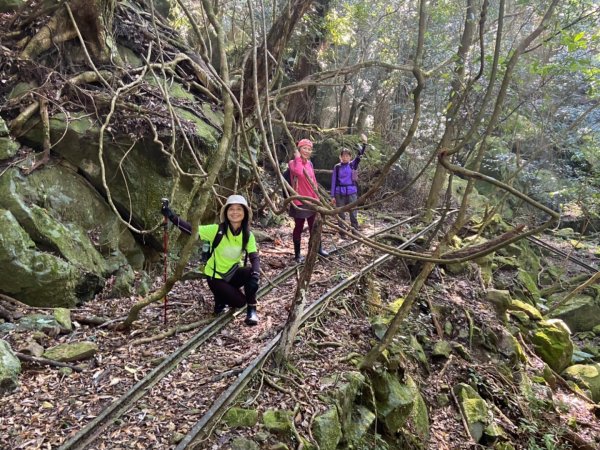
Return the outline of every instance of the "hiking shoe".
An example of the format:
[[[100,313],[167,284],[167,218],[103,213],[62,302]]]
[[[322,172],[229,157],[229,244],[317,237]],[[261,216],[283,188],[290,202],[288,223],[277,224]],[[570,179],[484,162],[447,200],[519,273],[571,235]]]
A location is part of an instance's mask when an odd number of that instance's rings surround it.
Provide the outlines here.
[[[224,304],[215,304],[214,309],[213,311],[214,315],[219,315],[226,311],[227,306]]]
[[[258,324],[258,317],[255,305],[248,305],[247,308],[247,313],[245,321],[246,325],[253,326]]]

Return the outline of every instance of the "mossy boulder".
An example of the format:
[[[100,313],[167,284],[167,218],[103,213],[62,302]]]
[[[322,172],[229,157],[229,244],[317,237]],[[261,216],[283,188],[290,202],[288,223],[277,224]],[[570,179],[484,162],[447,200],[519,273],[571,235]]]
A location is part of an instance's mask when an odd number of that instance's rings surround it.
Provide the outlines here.
[[[66,308],[54,308],[53,315],[56,321],[62,329],[68,331],[72,331],[73,328],[71,318],[70,310]]]
[[[354,407],[351,413],[351,421],[346,429],[344,429],[344,433],[343,440],[345,444],[342,448],[354,448],[364,438],[368,431],[375,421],[376,415],[366,407],[362,405],[359,405]]]
[[[342,437],[342,430],[337,408],[333,407],[323,414],[316,417],[312,426],[312,433],[321,450],[335,450]]]
[[[232,440],[231,445],[231,450],[260,450],[259,445],[255,442],[249,439],[242,437],[237,437]]]
[[[452,352],[452,348],[451,344],[447,341],[443,340],[439,341],[437,341],[434,345],[432,352],[432,355],[435,356],[448,358]]]
[[[336,383],[336,390],[331,394],[333,402],[337,407],[340,421],[342,429],[346,429],[349,425],[352,419],[351,414],[353,406],[363,387],[365,382],[365,377],[359,372],[344,372],[339,378]]]
[[[16,155],[20,147],[19,144],[8,137],[0,137],[0,161],[4,160],[9,159]]]
[[[479,194],[478,190],[479,186],[475,188],[475,186],[469,196],[469,203],[468,201],[469,208],[474,213],[483,213],[490,202],[486,196]],[[454,177],[452,181],[452,197],[460,204],[465,193],[468,182],[469,181]]]
[[[550,317],[557,318],[563,320],[573,332],[581,332],[593,330],[595,326],[600,325],[600,299],[584,294],[578,294],[562,305],[551,312]],[[552,295],[549,300],[550,305],[555,304],[564,298],[566,293]]]
[[[415,389],[403,383],[394,374],[384,371],[379,373],[375,373],[371,378],[372,386],[376,401],[376,409],[379,421],[384,424],[388,434],[393,435],[400,430],[406,422],[412,409],[415,396]]]
[[[508,308],[512,302],[512,299],[509,291],[500,289],[488,289],[485,295],[485,300],[489,302],[493,305],[495,311],[501,321],[505,321],[507,317],[506,316],[506,312]]]
[[[61,325],[54,316],[42,314],[31,314],[26,316],[21,317],[18,322],[18,328],[22,330],[38,331],[43,333],[48,336],[57,336],[61,330]]]
[[[500,333],[497,345],[498,352],[503,355],[509,358],[512,363],[515,364],[526,361],[526,356],[524,352],[522,347],[519,342],[508,330],[503,328]]]
[[[538,328],[531,333],[530,338],[535,350],[536,354],[554,370],[560,372],[570,365],[574,348],[568,327],[561,320],[555,319],[554,320],[542,321],[538,322]]]
[[[564,377],[575,381],[582,389],[587,390],[591,393],[592,398],[596,403],[600,402],[600,363],[586,365],[582,364],[577,364],[566,368],[562,374]]]
[[[0,396],[12,391],[18,387],[18,379],[21,369],[21,365],[19,360],[8,343],[4,340],[0,340]]]
[[[43,356],[48,359],[61,362],[73,362],[88,359],[95,355],[98,350],[98,346],[92,342],[80,342],[78,343],[67,343],[61,344],[46,350]]]
[[[540,297],[539,287],[538,289],[537,283],[532,273],[526,270],[519,268],[517,277],[519,282],[523,287],[523,288],[531,297],[534,301],[538,301]]]
[[[37,250],[36,246],[29,236],[21,227],[10,211],[0,209],[0,260],[0,265],[5,273],[10,273],[11,277],[5,276],[1,277],[0,290],[32,306],[73,306],[83,299],[90,298],[103,286],[97,276],[69,263],[63,259],[52,254]]]
[[[126,226],[121,223],[110,207],[99,193],[90,188],[90,184],[80,176],[67,164],[60,164],[36,171],[25,178],[17,169],[8,171],[0,182],[0,205],[10,210],[35,242],[40,243],[52,240],[52,236],[45,236],[50,233],[43,228],[43,221],[39,226],[40,219],[36,219],[32,205],[45,211],[50,216],[49,220],[57,222],[67,229],[68,236],[81,241],[87,241],[105,260],[108,268],[102,270],[113,271],[125,264],[129,263],[135,268],[141,268],[144,261],[144,255],[140,246]],[[85,242],[77,242],[78,247],[90,254],[87,258],[93,262],[99,258],[90,250],[84,248]]]
[[[222,420],[226,425],[232,428],[245,427],[251,427],[255,425],[258,421],[258,411],[254,409],[246,409],[234,407],[235,408],[230,408],[224,416]]]
[[[514,299],[510,304],[508,308],[511,311],[520,311],[525,313],[531,319],[538,320],[542,320],[543,318],[539,310],[530,304],[522,301]]]
[[[461,410],[469,428],[469,432],[475,441],[479,442],[483,436],[485,429],[490,423],[489,407],[483,398],[470,386],[461,382],[453,388],[454,392],[457,397]]]
[[[412,409],[409,415],[405,428],[408,427],[412,433],[416,435],[424,442],[428,440],[430,426],[427,405],[415,381],[410,376],[406,376],[406,385],[414,391],[414,399]]]
[[[292,427],[293,414],[291,411],[283,410],[266,410],[263,415],[263,423],[265,427],[268,431],[285,435],[291,433]]]

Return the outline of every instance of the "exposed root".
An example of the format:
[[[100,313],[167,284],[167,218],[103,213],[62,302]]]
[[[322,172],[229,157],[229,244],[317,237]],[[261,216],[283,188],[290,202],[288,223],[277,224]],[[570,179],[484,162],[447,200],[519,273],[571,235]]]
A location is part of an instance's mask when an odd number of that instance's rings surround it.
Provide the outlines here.
[[[167,338],[181,332],[184,332],[192,330],[211,322],[212,320],[210,317],[205,319],[188,324],[172,328],[167,331],[150,337],[142,338],[132,341],[130,345],[139,345],[160,340]]]

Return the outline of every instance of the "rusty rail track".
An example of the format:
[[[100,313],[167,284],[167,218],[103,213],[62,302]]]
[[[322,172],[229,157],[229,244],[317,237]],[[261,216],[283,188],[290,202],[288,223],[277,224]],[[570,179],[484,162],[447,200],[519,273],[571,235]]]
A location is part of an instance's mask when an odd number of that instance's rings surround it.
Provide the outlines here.
[[[85,449],[93,442],[113,423],[123,415],[157,383],[178,366],[178,364],[204,343],[230,323],[242,311],[230,312],[217,317],[149,373],[124,394],[115,400],[83,428],[60,446],[58,450]],[[295,274],[297,269],[298,265],[293,265],[282,271],[268,284],[259,290],[257,297],[263,297],[275,287]],[[412,222],[421,215],[417,214],[400,221],[375,233],[371,237],[388,232],[404,224]],[[332,251],[331,254],[341,254],[359,243],[354,241]],[[408,245],[413,242],[415,238],[402,245]],[[247,368],[240,376],[246,374]],[[312,307],[306,311],[313,311]],[[425,231],[419,232],[419,236]]]
[[[177,445],[176,450],[182,450],[190,448],[198,448],[195,443],[225,411],[228,406],[243,390],[252,377],[260,368],[281,339],[282,334],[280,331],[261,351],[230,386],[219,396],[200,420],[195,424],[184,438]],[[393,255],[385,254],[340,282],[321,296],[306,309],[301,319],[302,324],[324,306],[327,300],[337,295],[352,285],[365,274],[374,270],[385,262],[393,258]],[[433,222],[398,247],[398,249],[406,248],[435,227],[439,220]]]
[[[527,240],[538,246],[550,251],[558,255],[563,257],[585,269],[591,273],[597,273],[598,269],[575,257],[570,254],[563,251],[549,244],[538,238],[532,236],[528,236]]]

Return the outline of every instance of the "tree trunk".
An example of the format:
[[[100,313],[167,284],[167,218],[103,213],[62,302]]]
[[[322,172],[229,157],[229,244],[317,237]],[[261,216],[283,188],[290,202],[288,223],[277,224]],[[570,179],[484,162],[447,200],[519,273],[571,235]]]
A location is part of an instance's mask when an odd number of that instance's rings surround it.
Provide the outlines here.
[[[476,26],[475,15],[475,6],[473,0],[467,0],[464,29],[458,51],[457,52],[455,74],[452,84],[448,102],[450,106],[447,114],[445,131],[437,147],[437,152],[439,153],[450,148],[456,137],[457,132],[461,127],[463,120],[459,120],[459,114],[465,97],[464,92],[465,81],[466,62],[473,40]],[[427,200],[425,206],[427,213],[425,220],[431,219],[432,210],[437,206],[439,195],[445,182],[447,173],[443,167],[438,162]]]
[[[82,41],[93,63],[107,63],[114,62],[119,64],[120,60],[115,43],[112,37],[114,13],[116,0],[73,0],[66,3],[56,11],[51,19],[29,40],[21,54],[22,59],[32,59],[53,47],[75,39]]]
[[[297,285],[287,322],[282,332],[282,337],[274,355],[275,364],[279,367],[286,361],[292,349],[294,340],[298,330],[303,313],[310,281],[316,261],[321,239],[322,219],[319,213],[316,218],[309,242],[309,249],[304,266]]]
[[[267,88],[275,67],[280,63],[284,51],[293,30],[298,22],[310,7],[314,0],[290,0],[287,4],[282,7],[281,14],[271,28],[267,36],[266,49],[264,45],[259,48],[257,53],[256,70],[256,88],[261,99]],[[244,78],[249,81],[245,85],[243,94],[244,113],[250,113],[255,109],[254,83],[250,82],[253,78],[254,67],[253,66],[252,58],[249,58],[244,71]],[[269,55],[265,59],[265,50]]]

